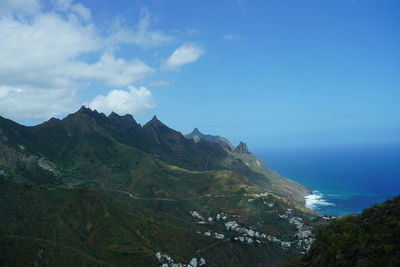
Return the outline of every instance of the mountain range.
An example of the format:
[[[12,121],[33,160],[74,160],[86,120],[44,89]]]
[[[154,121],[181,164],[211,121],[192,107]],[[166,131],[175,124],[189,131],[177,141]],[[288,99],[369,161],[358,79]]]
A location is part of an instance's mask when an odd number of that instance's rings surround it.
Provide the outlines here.
[[[202,134],[197,128],[187,136],[168,127],[155,117],[143,126],[137,123],[131,115],[121,116],[113,112],[108,116],[83,106],[78,112],[66,116],[63,120],[53,118],[37,126],[27,127],[0,116],[0,220],[0,241],[2,266],[95,266],[99,265],[122,266],[175,266],[179,263],[191,266],[278,266],[291,257],[308,250],[313,236],[313,227],[321,222],[314,212],[305,207],[304,196],[310,194],[310,189],[284,177],[271,170],[251,153],[244,142],[235,147],[224,137]]]

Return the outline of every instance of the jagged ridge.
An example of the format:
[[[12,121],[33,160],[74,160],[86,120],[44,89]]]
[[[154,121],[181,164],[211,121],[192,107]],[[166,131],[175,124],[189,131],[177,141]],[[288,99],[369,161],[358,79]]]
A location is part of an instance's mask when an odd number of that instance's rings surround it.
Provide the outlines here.
[[[135,121],[131,115],[120,116],[112,112],[108,117],[104,114],[82,107],[78,112],[69,115],[61,121],[52,119],[35,127],[25,127],[9,121],[7,127],[13,130],[11,139],[34,153],[39,153],[54,161],[62,162],[64,166],[67,160],[74,161],[75,155],[71,152],[80,150],[78,144],[85,146],[92,144],[99,157],[107,160],[114,155],[113,149],[115,142],[126,145],[150,154],[163,162],[193,170],[219,170],[230,169],[246,177],[252,182],[270,191],[295,200],[302,204],[304,195],[308,194],[309,190],[270,171],[263,165],[261,161],[251,156],[245,144],[241,142],[233,151],[230,144],[226,138],[201,134],[198,130],[194,133],[204,142],[194,142],[184,137],[181,133],[170,128],[164,124],[155,116],[147,123],[143,127]],[[2,119],[2,126],[6,120]]]

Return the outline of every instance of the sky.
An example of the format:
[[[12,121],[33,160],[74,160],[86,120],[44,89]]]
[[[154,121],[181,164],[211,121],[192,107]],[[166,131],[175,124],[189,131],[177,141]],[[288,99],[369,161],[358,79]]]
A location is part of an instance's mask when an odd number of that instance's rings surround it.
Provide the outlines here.
[[[252,149],[277,147],[359,145],[400,143],[400,0],[153,0],[87,0],[83,1],[63,0],[0,0],[0,115],[26,125],[35,125],[52,117],[61,118],[77,110],[83,105],[107,114],[114,111],[122,115],[132,113],[137,121],[144,124],[154,115],[170,127],[187,134],[196,126],[204,133],[226,136],[235,144],[242,140]]]

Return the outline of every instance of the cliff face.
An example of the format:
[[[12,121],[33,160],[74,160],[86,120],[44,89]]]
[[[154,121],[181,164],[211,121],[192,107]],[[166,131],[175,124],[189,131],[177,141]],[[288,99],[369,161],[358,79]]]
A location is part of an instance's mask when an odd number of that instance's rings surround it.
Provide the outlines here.
[[[251,154],[250,153],[247,147],[246,143],[242,142],[240,142],[238,146],[236,148],[235,147],[233,151],[237,153],[247,154]]]

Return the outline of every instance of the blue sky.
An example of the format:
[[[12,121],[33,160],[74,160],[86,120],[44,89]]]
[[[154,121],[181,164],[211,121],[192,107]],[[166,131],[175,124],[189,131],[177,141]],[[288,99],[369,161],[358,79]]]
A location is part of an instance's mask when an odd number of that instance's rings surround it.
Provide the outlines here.
[[[154,115],[171,127],[185,133],[198,126],[202,132],[226,136],[235,143],[244,139],[252,149],[276,147],[395,143],[400,142],[400,36],[400,2],[396,0],[265,0],[261,1],[237,0],[226,1],[163,0],[121,1],[101,0],[71,1],[65,0],[49,1],[27,0],[19,6],[19,1],[5,0],[0,6],[0,38],[5,41],[0,57],[1,62],[11,62],[0,68],[0,114],[26,124],[35,124],[52,117],[62,117],[84,104],[107,113],[112,110],[122,113],[132,113],[140,123],[144,123]]]

